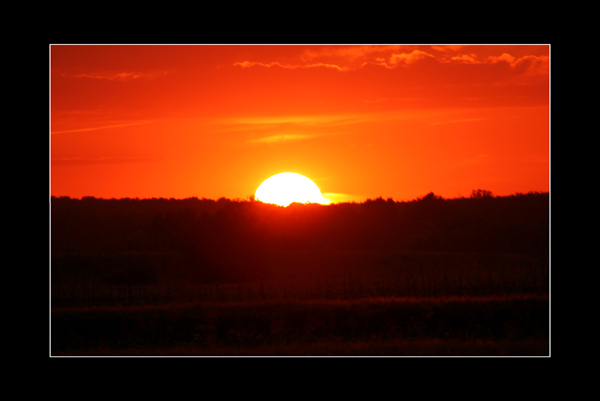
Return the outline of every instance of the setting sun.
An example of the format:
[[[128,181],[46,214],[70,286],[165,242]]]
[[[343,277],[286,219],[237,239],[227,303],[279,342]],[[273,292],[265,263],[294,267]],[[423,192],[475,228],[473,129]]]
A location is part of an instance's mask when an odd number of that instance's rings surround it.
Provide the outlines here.
[[[308,178],[299,174],[286,172],[274,175],[263,182],[257,189],[255,195],[255,199],[267,203],[273,203],[282,206],[287,206],[292,202],[304,203],[308,202],[313,203],[327,204],[330,202],[323,197],[317,185]]]

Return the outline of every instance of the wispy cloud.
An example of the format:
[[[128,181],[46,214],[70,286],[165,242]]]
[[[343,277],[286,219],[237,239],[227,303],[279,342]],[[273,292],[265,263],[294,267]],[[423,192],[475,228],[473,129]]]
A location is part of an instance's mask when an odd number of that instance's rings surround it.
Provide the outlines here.
[[[343,193],[323,192],[322,196],[331,203],[335,203],[356,202],[364,202],[366,198],[361,196]]]
[[[233,119],[217,120],[217,124],[223,125],[227,130],[234,131],[261,130],[296,130],[334,127],[339,126],[363,122],[372,120],[373,116],[368,114],[351,114],[349,115],[310,115],[288,116],[272,116],[242,117]]]
[[[69,133],[78,132],[84,132],[93,131],[112,128],[118,128],[130,126],[141,125],[152,123],[154,121],[139,121],[137,122],[119,123],[115,124],[98,126],[92,127],[73,129],[68,130],[52,131],[51,132],[52,135],[57,134]]]
[[[454,56],[450,58],[450,62],[455,62],[469,64],[480,64],[483,62],[475,58],[478,57],[474,54],[469,55],[463,54],[462,55]]]
[[[340,71],[352,71],[363,67],[368,64],[373,64],[383,66],[389,68],[393,68],[399,65],[409,65],[426,58],[435,58],[434,56],[425,52],[416,49],[409,53],[392,53],[389,57],[389,62],[383,57],[375,57],[374,59],[363,61],[361,64],[354,67],[342,66],[338,64],[321,62],[317,63],[295,64],[283,64],[278,61],[267,63],[249,61],[237,62],[233,63],[233,66],[238,66],[244,68],[249,68],[257,66],[269,68],[274,67],[278,67],[286,69],[311,68],[318,68],[318,67],[334,69]],[[329,56],[336,55],[348,59],[366,59],[366,56],[375,52],[388,51],[393,49],[397,50],[400,46],[390,46],[383,49],[373,47],[362,49],[359,47],[348,49],[338,49],[326,51],[324,50],[314,53],[310,53],[310,59],[325,55]]]
[[[407,53],[392,53],[387,59],[383,57],[378,57],[373,60],[363,62],[362,67],[370,64],[379,66],[384,67],[390,69],[394,69],[400,66],[408,66],[416,63],[423,60],[428,59],[436,59],[436,57],[426,52],[416,49],[411,52]]]
[[[500,56],[491,56],[487,58],[488,61],[492,63],[497,63],[503,61],[508,62],[512,66],[516,65],[514,64],[516,59],[516,58],[507,53],[504,53]]]
[[[51,161],[51,165],[56,167],[65,166],[97,165],[100,164],[125,164],[145,162],[151,162],[159,160],[155,158],[126,157],[101,157],[95,158],[73,157],[64,157],[62,158],[53,158]]]
[[[426,101],[430,99],[419,97],[408,97],[406,98],[383,98],[372,100],[365,100],[364,102],[369,104],[373,103],[377,103],[391,101],[409,102],[420,101]]]
[[[278,62],[264,63],[258,62],[245,61],[241,62],[236,62],[232,65],[239,66],[243,68],[248,68],[256,66],[266,67],[269,68],[274,66],[286,69],[309,68],[315,68],[319,67],[335,69],[339,71],[348,71],[351,69],[347,67],[341,67],[335,64],[321,63],[316,63],[303,65],[297,64],[293,65],[289,64],[282,64]]]
[[[511,73],[516,76],[544,76],[548,74],[549,56],[537,56],[533,55],[518,57],[505,53],[498,56],[490,56],[484,57],[476,54],[478,48],[460,45],[424,46],[391,45],[377,46],[364,45],[366,46],[333,46],[311,47],[298,56],[297,61],[284,63],[280,61],[266,62],[248,61],[234,62],[233,66],[244,68],[273,68],[273,67],[292,70],[303,68],[324,68],[333,69],[341,72],[356,71],[371,65],[382,67],[390,70],[400,68],[413,68],[423,62],[429,61],[436,63],[441,67],[447,65],[478,65],[482,68],[499,63],[507,63],[511,68]]]
[[[166,71],[155,71],[151,72],[129,72],[107,73],[92,73],[70,74],[59,72],[60,75],[64,77],[75,78],[98,79],[99,80],[126,81],[140,79],[155,79],[167,74]]]
[[[347,46],[339,46],[331,47],[327,46],[318,48],[311,48],[304,51],[302,58],[306,61],[316,59],[331,57],[340,57],[346,60],[353,61],[359,59],[363,59],[367,57],[379,54],[399,51],[404,45],[349,45]]]
[[[247,143],[278,143],[282,142],[299,141],[309,139],[320,136],[316,134],[280,134],[278,135],[273,135],[261,138],[249,140],[248,139]]]
[[[468,118],[466,119],[461,119],[445,121],[437,122],[430,123],[430,125],[440,125],[449,124],[466,122],[470,122],[481,121],[486,120],[486,118]]]
[[[435,56],[425,52],[418,50],[414,50],[410,53],[392,54],[390,58],[390,65],[403,64],[407,64],[405,65],[413,64],[418,61],[428,58],[435,58]]]
[[[492,65],[502,63],[508,64],[512,70],[515,70],[525,75],[543,75],[548,73],[549,63],[549,56],[539,56],[529,55],[521,57],[516,57],[506,53],[504,53],[499,56],[490,56],[483,58],[478,58],[477,54],[472,53],[470,54],[460,54],[447,58],[441,57],[443,58],[437,59],[442,63],[476,64],[485,65]]]
[[[515,70],[519,71],[523,75],[531,77],[536,76],[545,76],[549,74],[549,56],[537,56],[529,55],[518,58],[504,52],[500,57],[489,57],[488,59],[490,63],[506,62]]]
[[[338,128],[354,124],[358,124],[373,120],[376,116],[372,114],[353,114],[349,115],[310,115],[288,116],[270,116],[242,117],[233,119],[217,120],[215,122],[223,132],[236,133],[245,133],[244,143],[257,144],[267,144],[302,141],[330,135],[335,135],[344,132]]]

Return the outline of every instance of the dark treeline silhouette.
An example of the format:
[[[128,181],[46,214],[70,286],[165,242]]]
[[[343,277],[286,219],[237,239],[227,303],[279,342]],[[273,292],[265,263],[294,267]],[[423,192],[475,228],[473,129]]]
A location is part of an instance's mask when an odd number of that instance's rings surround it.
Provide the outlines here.
[[[359,251],[478,252],[529,255],[548,258],[549,251],[549,193],[533,193],[494,197],[489,191],[477,190],[468,198],[445,199],[432,193],[412,201],[398,202],[388,199],[370,199],[362,203],[346,203],[329,205],[307,204],[293,204],[285,208],[250,200],[166,199],[112,199],[51,197],[51,248],[53,276],[89,265],[107,272],[113,269],[114,280],[149,282],[155,281],[154,265],[170,265],[172,271],[196,281],[257,279],[266,274],[274,264],[272,255],[283,252],[321,253],[334,251],[342,254]]]

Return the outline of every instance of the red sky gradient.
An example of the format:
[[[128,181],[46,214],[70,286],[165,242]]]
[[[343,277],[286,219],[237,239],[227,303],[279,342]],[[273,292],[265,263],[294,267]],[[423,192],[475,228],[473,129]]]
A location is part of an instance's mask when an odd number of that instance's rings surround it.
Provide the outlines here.
[[[467,46],[395,45],[110,45],[50,45],[50,96],[51,196],[114,198],[245,198],[253,194],[262,181],[279,172],[295,172],[311,178],[330,201],[362,201],[380,196],[408,201],[432,192],[447,198],[469,196],[473,189],[487,189],[498,195],[549,190],[549,45],[471,45]]]

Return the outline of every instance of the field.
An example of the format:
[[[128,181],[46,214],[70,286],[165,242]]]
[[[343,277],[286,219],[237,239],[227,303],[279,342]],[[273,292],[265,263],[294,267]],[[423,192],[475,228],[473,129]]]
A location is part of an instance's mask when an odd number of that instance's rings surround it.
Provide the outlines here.
[[[258,238],[246,229],[237,240],[219,248],[232,234],[219,229],[202,215],[194,220],[223,236],[210,239],[201,235],[189,246],[136,246],[132,235],[122,235],[116,243],[129,243],[125,249],[96,244],[102,230],[117,220],[95,216],[97,230],[84,229],[91,240],[76,248],[70,247],[75,241],[57,228],[51,262],[51,355],[56,356],[549,356],[550,350],[549,255],[542,253],[503,248],[502,252],[486,249],[433,249],[429,246],[375,246],[368,241],[347,241],[342,244],[304,241],[302,236],[285,237],[279,225],[276,237],[259,227],[264,236]],[[139,231],[140,244],[155,244],[147,234],[153,230],[149,222]],[[54,221],[67,227],[64,216]],[[303,215],[299,220],[306,231],[307,222]],[[87,218],[77,213],[77,222]],[[228,230],[238,230],[229,222]],[[348,243],[368,245],[349,247]],[[246,220],[244,227],[255,227]]]
[[[260,282],[222,283],[202,283],[185,280],[170,280],[166,272],[154,271],[154,284],[93,283],[102,281],[102,277],[71,277],[73,281],[59,282],[52,286],[52,321],[53,355],[398,355],[549,355],[549,337],[548,265],[539,259],[515,255],[421,253],[409,252],[392,254],[356,253],[352,255],[320,254],[304,254],[280,252],[274,260],[279,260],[278,274]],[[127,255],[128,263],[149,256]]]

